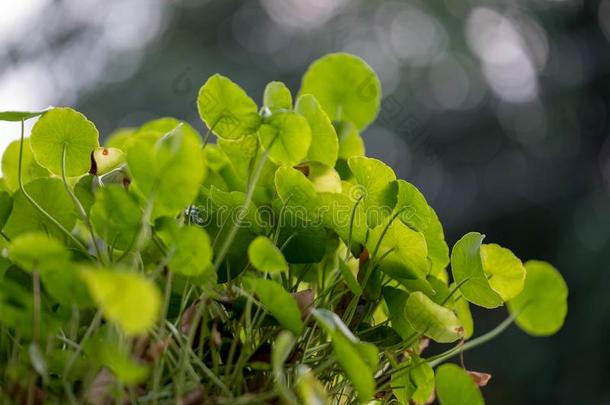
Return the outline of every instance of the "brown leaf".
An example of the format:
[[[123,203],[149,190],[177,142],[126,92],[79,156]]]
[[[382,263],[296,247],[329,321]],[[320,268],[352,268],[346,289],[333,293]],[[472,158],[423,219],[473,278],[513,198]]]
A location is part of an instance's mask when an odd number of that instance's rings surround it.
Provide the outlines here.
[[[291,293],[292,297],[296,300],[298,307],[301,313],[301,319],[304,320],[310,316],[314,308],[313,304],[314,300],[314,292],[310,289],[306,289],[295,293]]]
[[[492,374],[473,371],[467,371],[470,376],[475,383],[480,387],[483,387],[487,385],[492,376]]]

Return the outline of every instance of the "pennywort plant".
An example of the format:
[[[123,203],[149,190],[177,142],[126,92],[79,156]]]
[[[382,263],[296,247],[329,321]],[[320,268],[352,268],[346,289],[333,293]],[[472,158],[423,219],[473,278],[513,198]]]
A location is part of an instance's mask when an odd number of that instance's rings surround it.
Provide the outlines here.
[[[372,69],[356,56],[340,53],[323,57],[310,66],[295,97],[281,81],[268,83],[260,106],[231,80],[216,73],[201,88],[196,106],[208,132],[202,136],[187,123],[170,117],[115,131],[100,147],[98,129],[83,114],[66,107],[34,112],[0,112],[0,118],[21,125],[21,139],[10,144],[3,156],[0,198],[0,396],[10,403],[207,403],[230,404],[261,403],[428,403],[436,396],[442,405],[484,403],[480,388],[490,376],[466,369],[465,353],[496,336],[514,322],[532,336],[552,335],[562,326],[567,310],[567,287],[559,272],[546,262],[531,260],[524,263],[507,248],[485,242],[482,233],[468,232],[449,250],[438,215],[414,185],[396,177],[392,169],[379,160],[365,157],[361,133],[375,118],[380,107],[381,87]],[[491,309],[506,306],[508,317],[492,331],[475,333],[470,305]],[[28,138],[24,132],[24,120],[39,117]],[[461,365],[446,362],[462,354]]]

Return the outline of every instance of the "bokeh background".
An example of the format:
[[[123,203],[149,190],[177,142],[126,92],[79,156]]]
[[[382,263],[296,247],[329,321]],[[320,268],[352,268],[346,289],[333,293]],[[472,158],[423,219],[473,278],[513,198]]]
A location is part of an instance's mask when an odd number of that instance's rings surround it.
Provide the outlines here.
[[[364,133],[368,154],[392,164],[399,176],[417,184],[440,214],[450,246],[468,230],[485,232],[488,240],[510,247],[521,259],[537,258],[551,261],[561,270],[570,287],[569,312],[565,328],[552,338],[539,339],[528,336],[513,327],[493,343],[466,354],[467,367],[494,375],[484,394],[489,404],[610,404],[610,143],[608,139],[610,111],[610,0],[460,0],[412,1],[350,0],[1,0],[0,5],[0,110],[37,109],[52,105],[72,105],[94,121],[104,136],[118,127],[135,125],[166,114],[184,119],[203,130],[194,105],[198,89],[208,76],[218,71],[234,79],[259,102],[266,82],[281,79],[296,93],[301,76],[310,62],[326,53],[340,50],[358,54],[374,67],[381,79],[384,97],[379,120]],[[477,314],[476,334],[493,328],[506,314],[503,310]],[[18,125],[0,124],[0,152],[18,135]]]

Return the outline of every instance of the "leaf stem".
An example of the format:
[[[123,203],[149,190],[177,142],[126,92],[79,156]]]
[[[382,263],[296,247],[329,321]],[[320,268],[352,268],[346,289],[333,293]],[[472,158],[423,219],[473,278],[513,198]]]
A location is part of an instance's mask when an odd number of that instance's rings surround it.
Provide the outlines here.
[[[24,121],[22,118],[21,123],[21,132],[19,153],[18,166],[18,181],[20,190],[33,207],[37,209],[44,217],[50,221],[71,240],[84,252],[85,252],[89,258],[90,256],[85,245],[52,216],[33,199],[25,189],[23,182],[22,173],[23,152],[24,136],[25,129],[24,128]]]

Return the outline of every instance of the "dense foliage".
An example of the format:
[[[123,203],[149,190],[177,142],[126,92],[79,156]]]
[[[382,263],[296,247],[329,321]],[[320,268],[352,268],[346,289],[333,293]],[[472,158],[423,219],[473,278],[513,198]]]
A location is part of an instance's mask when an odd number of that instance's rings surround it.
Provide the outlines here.
[[[553,334],[562,326],[567,310],[567,288],[559,272],[548,263],[532,260],[524,264],[511,251],[496,244],[483,244],[484,235],[470,231],[449,250],[438,216],[415,186],[396,177],[392,169],[379,160],[365,157],[360,133],[377,117],[382,90],[375,74],[359,57],[334,53],[315,62],[306,72],[296,101],[284,83],[269,82],[260,108],[235,82],[214,74],[199,91],[198,110],[209,130],[203,138],[188,124],[172,118],[156,119],[139,127],[118,130],[100,147],[95,125],[70,107],[34,112],[0,112],[1,120],[21,122],[22,138],[9,146],[2,159],[0,290],[0,353],[2,396],[18,403],[111,403],[115,401],[133,403],[349,403],[363,401],[426,403],[435,395],[443,405],[484,403],[480,389],[490,376],[443,362],[493,338],[514,322],[527,333],[541,336]],[[506,305],[509,317],[495,329],[474,339],[470,304],[490,309]],[[24,120],[39,116],[29,138],[23,135]],[[425,355],[429,340],[439,343],[436,355]],[[217,144],[207,143],[212,133],[217,137]]]

